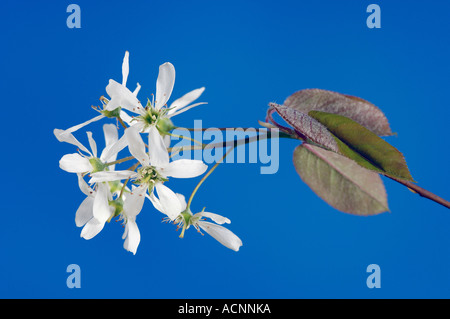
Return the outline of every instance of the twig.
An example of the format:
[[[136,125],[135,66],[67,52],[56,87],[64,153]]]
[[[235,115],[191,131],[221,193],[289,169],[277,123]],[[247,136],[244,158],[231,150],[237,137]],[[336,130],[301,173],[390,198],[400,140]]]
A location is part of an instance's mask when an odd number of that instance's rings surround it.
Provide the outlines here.
[[[401,184],[402,184],[415,192],[421,196],[429,199],[445,207],[450,208],[450,202],[426,190],[411,182],[399,179],[390,176],[384,175],[387,177]]]

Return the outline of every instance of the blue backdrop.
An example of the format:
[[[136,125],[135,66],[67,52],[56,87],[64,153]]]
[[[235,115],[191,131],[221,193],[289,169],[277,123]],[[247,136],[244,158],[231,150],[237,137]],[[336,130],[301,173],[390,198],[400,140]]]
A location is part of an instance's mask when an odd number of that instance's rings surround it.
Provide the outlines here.
[[[450,177],[448,141],[450,50],[448,38],[450,3],[442,1],[375,1],[381,7],[381,29],[369,29],[366,24],[368,1],[78,1],[81,11],[81,29],[69,29],[66,25],[68,1],[2,1],[0,5],[1,50],[0,55],[3,120],[0,126],[2,145],[2,225],[0,233],[0,298],[415,298],[450,298],[450,211],[409,191],[393,181],[384,179],[391,212],[372,217],[358,217],[338,212],[320,199],[300,180],[292,164],[292,153],[298,142],[280,140],[280,168],[276,175],[260,175],[260,164],[225,164],[219,167],[203,185],[194,201],[194,211],[204,208],[232,219],[229,228],[245,243],[237,253],[224,247],[207,235],[202,236],[191,229],[180,239],[174,225],[161,223],[161,216],[148,201],[138,219],[142,237],[136,256],[124,250],[121,224],[112,222],[96,237],[89,241],[82,239],[74,221],[75,212],[84,197],[78,188],[75,176],[58,169],[60,156],[75,151],[72,146],[60,143],[53,136],[53,128],[67,128],[96,116],[90,105],[96,105],[110,78],[121,81],[121,65],[125,49],[130,51],[129,88],[139,81],[142,86],[141,99],[154,92],[158,66],[168,60],[175,65],[177,76],[173,96],[178,97],[194,88],[207,87],[201,100],[209,102],[174,119],[177,125],[191,127],[194,119],[202,119],[204,127],[258,127],[257,120],[264,120],[268,102],[281,102],[295,91],[306,88],[323,88],[364,98],[381,107],[397,135],[386,139],[405,154],[410,170],[419,185],[448,199],[450,195],[447,181]],[[68,289],[66,267],[75,263],[81,268],[81,288]],[[368,289],[366,267],[375,263],[381,268],[381,288]],[[198,179],[169,181],[176,191],[189,195]],[[101,124],[88,127],[101,142]],[[87,142],[80,131],[80,141]]]

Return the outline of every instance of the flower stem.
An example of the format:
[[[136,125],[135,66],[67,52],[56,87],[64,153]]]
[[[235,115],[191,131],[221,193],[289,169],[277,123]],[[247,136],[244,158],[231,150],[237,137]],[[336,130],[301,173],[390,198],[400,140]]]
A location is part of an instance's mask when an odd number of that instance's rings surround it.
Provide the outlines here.
[[[118,120],[124,129],[127,129],[127,126],[120,117],[117,117]]]
[[[170,136],[171,136],[181,139],[185,139],[193,142],[199,145],[203,145],[201,146],[205,145],[199,141],[196,140],[186,136],[180,135],[169,133],[164,133],[166,134]]]
[[[131,160],[132,160],[136,158],[133,156],[128,156],[130,157],[125,157],[125,158],[114,161],[113,162],[105,163],[106,166],[108,166],[121,163]]]
[[[234,147],[230,147],[230,148],[221,159],[221,160],[216,163],[203,177],[199,182],[193,191],[188,201],[186,210],[187,209],[188,211],[189,209],[194,196],[199,188],[202,184],[208,177],[218,166],[219,164],[223,162],[226,157],[235,147],[233,146]]]

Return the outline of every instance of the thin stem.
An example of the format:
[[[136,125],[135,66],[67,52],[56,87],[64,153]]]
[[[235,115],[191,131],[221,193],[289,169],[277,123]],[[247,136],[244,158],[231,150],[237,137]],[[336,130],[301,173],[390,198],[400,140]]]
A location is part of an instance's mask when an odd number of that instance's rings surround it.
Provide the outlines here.
[[[118,197],[119,198],[121,198],[125,189],[127,184],[131,177],[128,177],[125,181]]]
[[[130,157],[126,157],[122,159],[121,159],[111,162],[105,164],[105,166],[108,166],[121,163],[131,160],[135,159],[135,157],[133,156],[128,156]]]
[[[127,126],[126,125],[120,117],[117,117],[118,120],[124,129],[127,129]]]
[[[216,163],[208,172],[208,173],[203,176],[203,177],[199,182],[193,191],[188,201],[187,206],[187,210],[189,209],[194,196],[199,188],[202,184],[208,177],[218,166],[219,164],[223,162],[226,157],[235,147],[234,146],[230,148],[221,159],[221,160]]]
[[[385,176],[407,187],[421,196],[429,199],[445,207],[450,208],[450,202],[426,190],[411,182],[395,178],[390,176]]]
[[[273,137],[270,131],[268,131],[267,134],[261,134],[233,141],[228,141],[209,144],[197,145],[192,145],[194,146],[188,145],[184,146],[175,148],[168,148],[169,152],[177,151],[177,153],[181,151],[203,150],[207,149],[218,148],[224,148],[229,147],[231,143],[234,145],[238,146],[246,144],[260,140],[269,139]],[[279,138],[283,138],[300,139],[299,137],[288,134],[283,132],[279,132]]]
[[[204,145],[204,144],[196,140],[186,136],[180,135],[169,133],[164,133],[166,134],[170,136],[171,136],[181,139],[185,139],[193,142],[199,145]]]

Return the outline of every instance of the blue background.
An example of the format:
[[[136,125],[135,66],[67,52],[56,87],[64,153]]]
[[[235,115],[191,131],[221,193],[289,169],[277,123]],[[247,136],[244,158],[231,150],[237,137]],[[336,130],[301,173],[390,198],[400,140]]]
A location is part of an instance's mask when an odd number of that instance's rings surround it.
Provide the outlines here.
[[[368,1],[78,1],[81,11],[81,29],[69,29],[66,25],[68,1],[2,1],[0,5],[2,122],[0,126],[2,151],[2,225],[0,233],[0,298],[450,298],[450,211],[413,193],[397,183],[385,179],[391,213],[366,218],[340,213],[321,200],[300,180],[292,164],[292,153],[297,143],[290,140],[280,140],[280,169],[276,175],[259,175],[260,164],[225,164],[219,167],[200,189],[193,203],[193,210],[207,210],[229,217],[233,223],[228,227],[243,240],[244,245],[237,253],[222,246],[208,235],[201,236],[189,228],[184,239],[179,239],[174,225],[161,223],[161,216],[148,201],[138,218],[142,239],[136,256],[122,249],[122,227],[113,221],[94,239],[87,241],[79,237],[81,229],[75,226],[74,215],[84,196],[78,189],[75,176],[58,169],[60,156],[74,152],[74,147],[58,142],[53,135],[53,128],[67,128],[97,115],[89,106],[98,104],[109,79],[121,80],[121,64],[125,50],[130,50],[130,89],[139,81],[143,88],[139,96],[142,100],[154,93],[158,66],[168,60],[175,65],[177,76],[173,97],[178,97],[194,88],[205,86],[206,90],[200,100],[209,102],[174,119],[178,126],[192,127],[194,119],[203,119],[203,127],[258,127],[257,120],[264,120],[268,102],[281,102],[295,91],[306,88],[322,88],[365,98],[383,109],[398,136],[386,139],[404,153],[413,176],[421,186],[448,199],[449,159],[448,139],[450,52],[450,3],[443,1],[374,1],[381,6],[381,29],[369,29],[366,24]],[[66,285],[68,264],[78,264],[81,268],[81,289],[69,289]],[[377,263],[381,268],[381,289],[368,289],[366,266]],[[188,196],[198,180],[172,180],[168,186]],[[88,126],[102,148],[101,124]],[[82,130],[76,135],[86,146],[88,142]]]

